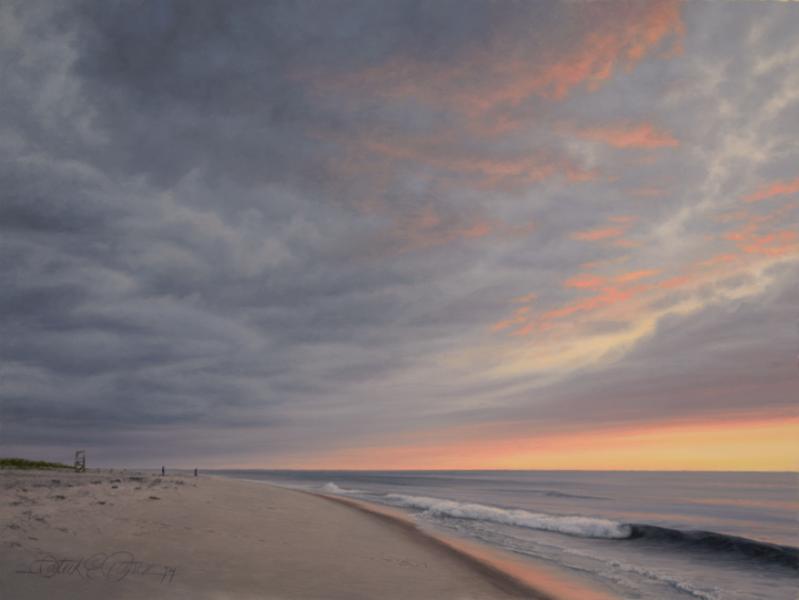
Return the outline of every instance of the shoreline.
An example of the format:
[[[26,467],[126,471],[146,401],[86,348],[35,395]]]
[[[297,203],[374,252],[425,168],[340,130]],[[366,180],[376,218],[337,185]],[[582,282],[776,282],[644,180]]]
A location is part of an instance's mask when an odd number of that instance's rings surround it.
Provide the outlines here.
[[[563,596],[550,594],[532,578],[525,579],[483,556],[417,527],[414,523],[344,499],[229,477],[170,474],[164,476],[138,471],[41,472],[1,470],[0,483],[0,589],[16,600],[50,597],[87,600],[171,599],[244,600],[267,599],[389,599],[419,600],[528,598],[542,600]]]
[[[591,588],[541,565],[520,559],[507,553],[463,539],[421,528],[408,516],[395,509],[361,500],[302,490],[297,491],[319,497],[348,506],[385,521],[449,552],[459,560],[464,562],[468,567],[497,582],[499,586],[507,589],[512,593],[517,591],[541,600],[612,600],[612,596]]]
[[[362,501],[338,497],[326,494],[316,494],[312,492],[304,492],[330,501],[339,503],[364,513],[373,518],[379,519],[409,535],[415,536],[420,543],[431,544],[451,554],[470,568],[491,580],[500,588],[512,594],[520,594],[541,600],[555,600],[553,596],[546,595],[540,589],[504,570],[489,560],[481,558],[475,554],[470,553],[450,542],[418,527],[414,522],[405,516]]]

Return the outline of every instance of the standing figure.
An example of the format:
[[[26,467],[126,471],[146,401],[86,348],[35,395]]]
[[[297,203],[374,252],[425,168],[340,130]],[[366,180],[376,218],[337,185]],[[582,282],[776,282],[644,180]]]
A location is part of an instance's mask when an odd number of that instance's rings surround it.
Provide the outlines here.
[[[196,467],[194,470],[194,476],[197,477],[198,475],[198,470]]]
[[[165,466],[162,466],[161,472],[163,477],[165,474]]]

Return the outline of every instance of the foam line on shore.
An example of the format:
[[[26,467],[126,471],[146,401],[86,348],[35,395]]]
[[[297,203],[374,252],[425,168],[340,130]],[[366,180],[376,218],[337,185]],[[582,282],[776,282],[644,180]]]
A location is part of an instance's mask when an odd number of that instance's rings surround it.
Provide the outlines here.
[[[457,540],[422,529],[408,516],[390,508],[360,500],[304,490],[295,490],[341,504],[375,517],[422,542],[433,546],[455,558],[483,575],[505,592],[524,598],[543,600],[610,600],[607,595],[572,582],[563,580],[541,568],[535,568],[514,558],[502,556],[499,552],[484,548],[463,540]]]

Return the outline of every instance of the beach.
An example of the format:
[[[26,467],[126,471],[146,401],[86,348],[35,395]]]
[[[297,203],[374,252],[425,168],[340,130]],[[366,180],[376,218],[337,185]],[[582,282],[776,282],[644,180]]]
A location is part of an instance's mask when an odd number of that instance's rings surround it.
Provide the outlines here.
[[[610,597],[661,600],[683,600],[687,597],[732,600],[767,598],[771,600],[796,600],[796,577],[799,572],[799,543],[795,521],[797,512],[796,473],[726,473],[457,470],[433,471],[219,470],[216,474],[320,493],[350,502],[365,502],[367,507],[398,511],[422,530],[478,545],[466,552],[472,556],[487,548],[502,555],[501,571],[509,573],[508,558],[515,559],[521,577],[532,587],[558,598]],[[565,591],[564,582],[580,587]]]
[[[92,600],[181,598],[204,599],[441,599],[545,598],[511,575],[430,536],[392,516],[373,514],[355,505],[260,483],[212,477],[129,471],[28,471],[0,470],[0,596],[5,600],[29,600],[47,598]]]

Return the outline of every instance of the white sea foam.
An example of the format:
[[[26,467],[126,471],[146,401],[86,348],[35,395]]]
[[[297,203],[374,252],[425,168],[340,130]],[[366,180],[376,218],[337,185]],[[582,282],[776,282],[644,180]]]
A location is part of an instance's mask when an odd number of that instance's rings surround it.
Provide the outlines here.
[[[340,495],[346,495],[364,493],[366,493],[361,490],[341,488],[333,482],[329,482],[321,487],[321,491],[331,494]]]
[[[701,589],[692,585],[685,581],[668,575],[660,571],[630,564],[620,561],[612,560],[607,563],[618,570],[636,574],[658,583],[664,584],[673,588],[702,600],[719,600],[721,596],[720,590],[714,589]]]
[[[551,531],[575,536],[593,538],[622,539],[630,536],[631,530],[629,526],[615,521],[598,518],[575,516],[559,516],[534,513],[519,509],[506,509],[478,504],[459,502],[428,497],[388,494],[384,497],[390,503],[401,507],[420,509],[430,515],[490,522],[538,530]]]

